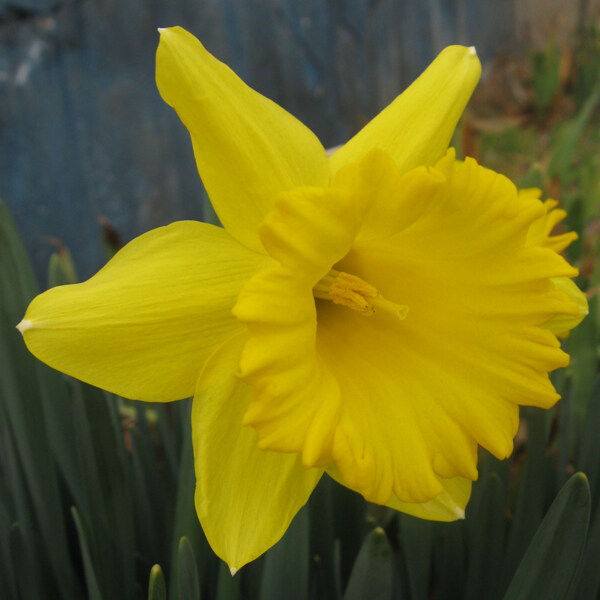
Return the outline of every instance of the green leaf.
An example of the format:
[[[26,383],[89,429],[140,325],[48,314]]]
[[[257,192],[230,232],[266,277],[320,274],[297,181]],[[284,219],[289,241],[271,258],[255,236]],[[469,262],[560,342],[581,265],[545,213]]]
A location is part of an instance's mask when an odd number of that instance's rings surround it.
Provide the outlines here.
[[[344,583],[348,581],[357,556],[361,548],[367,530],[366,519],[366,502],[361,495],[339,484],[335,484],[332,489],[332,503],[334,519],[334,530],[336,539],[339,540],[339,570],[341,579]]]
[[[129,436],[131,441],[133,497],[133,503],[136,507],[135,516],[138,531],[142,537],[141,541],[143,550],[142,557],[150,563],[156,562],[166,564],[170,557],[170,548],[166,547],[163,540],[168,539],[168,533],[171,529],[169,505],[167,498],[167,491],[159,470],[154,449],[148,432],[143,432],[140,421],[139,426],[129,428]],[[143,416],[144,409],[138,411],[138,418]],[[147,500],[152,497],[151,503]]]
[[[12,478],[8,484],[15,494],[26,495],[28,499],[16,503],[17,518],[22,527],[24,538],[28,540],[38,537],[40,542],[32,557],[33,565],[38,568],[37,559],[51,566],[56,584],[63,597],[77,598],[79,588],[70,562],[69,545],[66,534],[65,518],[52,451],[44,418],[53,410],[45,401],[50,399],[44,393],[42,373],[38,363],[28,352],[15,326],[21,320],[28,303],[37,291],[31,267],[13,221],[4,205],[0,201],[0,409],[4,415],[5,428],[0,434],[6,440],[9,430],[16,454]],[[20,482],[15,479],[17,468],[23,472]]]
[[[533,408],[522,409],[527,427],[527,446],[525,464],[521,474],[521,480],[517,496],[513,522],[508,538],[502,574],[503,585],[507,585],[512,577],[539,525],[542,520],[544,508],[546,504],[546,486],[545,473],[547,436],[545,415],[543,411]]]
[[[466,600],[478,600],[482,598],[490,599],[498,596],[494,592],[500,584],[499,577],[501,570],[505,539],[505,521],[506,491],[498,474],[493,472],[477,485],[481,488],[477,498],[472,500],[467,509],[467,515],[469,562],[466,580],[466,589],[462,597]]]
[[[87,535],[79,514],[76,507],[72,507],[71,512],[77,529],[84,569],[87,591],[89,600],[102,600],[102,596],[98,584],[93,563],[91,558]]]
[[[438,600],[454,600],[463,597],[465,576],[465,546],[464,541],[465,525],[464,521],[457,521],[445,524],[436,546],[436,571],[439,571],[439,591]]]
[[[579,143],[582,135],[585,131],[597,105],[600,100],[600,83],[596,83],[596,86],[574,118],[566,124],[554,144],[555,149],[548,166],[548,173],[549,177],[558,176],[563,183],[569,183],[574,176],[572,166],[579,147]]]
[[[600,510],[596,510],[589,531],[586,545],[582,559],[577,588],[578,593],[575,597],[584,600],[593,598],[597,598],[600,591],[600,570],[598,567],[598,558],[600,555]]]
[[[219,560],[217,587],[216,600],[242,600],[242,588],[241,586],[243,574],[239,573],[234,576],[232,576],[228,566],[225,562]]]
[[[134,514],[130,490],[125,452],[124,437],[116,411],[115,398],[107,395],[101,390],[70,379],[73,396],[72,419],[76,432],[76,442],[73,447],[78,459],[80,485],[84,495],[84,501],[78,508],[81,520],[85,524],[90,553],[93,558],[95,571],[99,587],[104,597],[111,598],[119,596],[133,597],[135,566],[133,519]]]
[[[193,549],[199,565],[205,566],[199,574],[201,578],[211,565],[217,566],[220,562],[214,555],[206,540],[197,516],[194,503],[195,483],[194,461],[191,431],[191,401],[181,401],[176,404],[185,419],[181,434],[182,442],[174,522],[171,538],[171,549],[172,547],[171,565],[177,564],[181,537],[185,536]],[[169,586],[169,596],[174,598],[177,594],[177,577],[170,577]]]
[[[178,559],[178,592],[180,600],[200,600],[200,594],[198,574],[196,561],[193,549],[190,543],[186,537],[182,537],[179,544]]]
[[[71,254],[67,248],[61,245],[59,251],[52,254],[49,261],[48,276],[48,287],[53,287],[61,285],[73,284],[77,282],[77,278],[74,265]]]
[[[389,543],[383,529],[377,526],[366,538],[355,561],[344,596],[344,600],[363,600],[367,598],[376,598],[380,600],[391,600],[398,597],[395,594],[395,565]]]
[[[429,594],[433,531],[432,522],[423,520],[405,514],[399,513],[399,539],[406,569],[411,600],[427,600]]]
[[[572,374],[573,394],[573,417],[578,425],[582,424],[589,404],[597,372],[597,362],[598,332],[596,327],[598,306],[595,302],[590,302],[590,314],[585,318],[581,324],[572,331],[567,341],[567,350],[570,355],[569,369]]]
[[[295,517],[281,540],[266,553],[263,569],[259,600],[278,600],[282,598],[289,600],[304,600],[308,597],[309,583],[309,521],[307,507],[303,507]]]
[[[590,483],[591,493],[594,504],[598,505],[598,496],[600,493],[600,437],[598,434],[598,429],[600,425],[600,375],[596,380],[587,409],[585,416],[584,428],[580,438],[580,443],[579,454],[577,462],[577,468],[586,474]]]
[[[39,598],[51,596],[56,591],[51,587],[46,587],[42,578],[39,577],[38,568],[33,559],[31,549],[28,545],[24,537],[24,532],[17,522],[12,527],[9,533],[9,546],[13,571],[19,592],[14,598]]]
[[[156,564],[151,568],[149,580],[148,600],[167,600],[165,579],[160,565]]]
[[[590,495],[588,482],[584,474],[578,473],[570,478],[556,497],[521,561],[505,595],[503,600],[529,600],[536,598],[547,600],[562,600],[566,598],[577,569],[585,545],[590,511]]]
[[[341,584],[338,570],[334,559],[335,537],[334,525],[333,496],[335,488],[340,486],[328,476],[323,476],[311,496],[308,503],[310,526],[310,534],[312,565],[313,596],[314,600],[334,600],[341,597]]]

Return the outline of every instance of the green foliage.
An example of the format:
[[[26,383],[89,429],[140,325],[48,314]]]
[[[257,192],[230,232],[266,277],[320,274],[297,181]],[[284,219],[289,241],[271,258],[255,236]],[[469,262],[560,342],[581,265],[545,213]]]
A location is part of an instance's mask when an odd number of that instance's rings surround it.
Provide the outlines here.
[[[534,101],[535,107],[539,113],[543,113],[547,109],[559,90],[560,80],[561,59],[562,57],[560,51],[553,43],[544,51],[537,51],[532,54],[532,80],[534,91]]]
[[[560,191],[562,203],[569,211],[568,224],[581,238],[570,250],[570,259],[581,267],[581,287],[590,290],[590,316],[563,342],[571,357],[571,366],[557,374],[554,381],[563,398],[555,411],[522,410],[523,427],[513,456],[502,463],[482,451],[479,476],[464,522],[432,523],[366,504],[363,499],[325,477],[276,547],[232,577],[226,565],[213,554],[204,537],[194,510],[194,479],[189,400],[162,406],[128,402],[46,368],[28,353],[15,327],[37,289],[28,259],[10,215],[0,203],[0,597],[4,600],[43,599],[92,600],[147,599],[217,600],[270,599],[350,600],[356,598],[424,600],[511,600],[523,598],[586,600],[600,597],[600,382],[597,372],[599,314],[595,289],[600,289],[600,264],[596,259],[600,229],[600,160],[595,150],[600,142],[598,123],[600,52],[596,44],[585,48],[590,63],[579,68],[581,84],[573,92],[577,109],[553,132],[539,136],[535,129],[513,127],[500,134],[486,133],[480,148],[505,165],[515,156],[546,156],[526,174],[522,183]],[[558,92],[559,57],[550,54],[535,59],[535,103],[539,111],[548,111]],[[69,253],[64,248],[51,259],[48,278],[50,286],[74,282],[76,274]],[[535,146],[549,139],[550,146],[539,153]]]

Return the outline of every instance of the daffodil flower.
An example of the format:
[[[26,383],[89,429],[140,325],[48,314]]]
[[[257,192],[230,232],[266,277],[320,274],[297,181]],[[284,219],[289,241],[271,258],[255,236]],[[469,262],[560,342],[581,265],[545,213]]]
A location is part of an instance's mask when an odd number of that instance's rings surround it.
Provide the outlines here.
[[[570,279],[578,273],[558,254],[573,236],[550,236],[563,213],[531,191],[519,192],[509,180],[469,159],[459,163],[447,144],[481,73],[475,49],[451,46],[398,98],[329,158],[317,137],[289,113],[251,89],[182,28],[162,29],[157,56],[157,87],[190,132],[200,175],[224,228],[197,222],[178,222],[149,232],[132,241],[88,282],[48,290],[33,300],[19,327],[31,352],[54,368],[128,398],[159,402],[194,396],[192,421],[197,483],[196,508],[210,545],[235,571],[276,543],[325,472],[371,501],[427,519],[452,520],[462,517],[477,470],[478,445],[502,459],[511,453],[521,405],[551,407],[558,399],[547,373],[569,363],[555,336],[575,326],[587,312],[585,298]]]

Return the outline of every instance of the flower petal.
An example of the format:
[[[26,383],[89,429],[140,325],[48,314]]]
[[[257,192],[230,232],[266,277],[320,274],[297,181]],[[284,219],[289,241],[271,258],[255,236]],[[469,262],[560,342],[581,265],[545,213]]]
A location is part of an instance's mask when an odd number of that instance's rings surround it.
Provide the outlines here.
[[[156,60],[156,77],[159,90],[164,100],[174,108],[191,134],[199,172],[216,212],[226,229],[243,244],[253,249],[260,249],[260,243],[256,235],[257,226],[272,208],[276,197],[280,192],[304,185],[327,185],[329,178],[329,166],[324,148],[310,130],[279,106],[247,86],[225,65],[212,56],[193,35],[179,27],[162,29]]]
[[[311,286],[298,280],[285,268],[276,266],[259,273],[243,288],[233,312],[248,327],[250,334],[240,361],[241,379],[252,385],[253,391],[244,424],[254,427],[260,438],[259,447],[282,452],[300,452],[306,466],[323,465],[330,461],[333,436],[340,414],[340,395],[337,383],[319,361],[315,348],[316,328],[316,308]]]
[[[396,496],[392,496],[387,506],[394,509],[422,519],[447,522],[465,518],[465,510],[470,498],[472,486],[472,482],[467,479],[459,477],[455,477],[450,479],[440,479],[444,491],[433,499],[423,503],[408,503],[400,501]]]
[[[399,511],[422,519],[449,522],[464,518],[465,510],[471,495],[472,481],[459,477],[448,479],[438,478],[443,488],[442,492],[433,499],[422,503],[409,503],[401,501],[393,494],[385,505]],[[326,473],[342,485],[347,485],[334,463],[326,468]]]
[[[234,377],[244,340],[244,335],[233,338],[218,349],[208,361],[199,379],[193,406],[192,424],[197,485],[195,499],[198,516],[211,547],[235,571],[264,552],[279,540],[297,512],[307,501],[323,472],[320,468],[307,469],[302,466],[299,455],[277,453],[257,449],[257,435],[252,428],[242,426],[242,417],[248,405],[250,387]]]
[[[378,148],[388,153],[394,160],[402,173],[420,165],[431,165],[443,155],[447,148],[457,123],[480,77],[481,66],[474,49],[460,46],[451,46],[442,51],[422,75],[405,91],[330,158],[333,173],[346,164],[358,162],[372,149]]]
[[[230,314],[236,298],[246,280],[270,260],[245,248],[221,228],[197,222],[190,221],[176,223],[149,232],[132,241],[92,278],[80,284],[52,288],[34,299],[19,327],[30,351],[50,366],[82,380],[128,398],[152,401],[170,401],[192,396],[196,381],[205,360],[223,341],[242,328]]]
[[[589,313],[589,308],[586,296],[570,278],[563,277],[553,278],[552,282],[556,290],[563,293],[567,296],[575,303],[577,310],[577,314],[562,314],[555,317],[543,326],[560,337],[564,337],[568,332],[576,327]]]
[[[285,452],[302,452],[305,466],[323,465],[330,461],[333,436],[340,412],[340,397],[337,383],[320,363],[315,350],[317,322],[313,287],[348,251],[361,221],[363,207],[358,205],[356,196],[341,189],[299,188],[282,196],[259,229],[264,248],[279,264],[256,274],[243,289],[234,310],[236,317],[248,326],[250,336],[240,362],[241,377],[255,389],[244,422],[254,427],[259,435],[261,448]]]
[[[529,245],[536,245],[548,247],[558,253],[566,249],[578,236],[576,232],[570,231],[555,235],[551,235],[555,227],[564,220],[567,214],[565,210],[557,208],[558,204],[556,200],[548,199],[543,204],[546,212],[533,222],[530,226],[527,240]],[[521,198],[532,198],[539,199],[541,195],[541,190],[534,188],[523,189],[518,191]]]
[[[335,267],[369,282],[389,301],[408,306],[408,313],[404,321],[384,312],[368,317],[318,300],[317,353],[340,384],[343,406],[332,453],[347,486],[357,489],[368,499],[384,505],[393,492],[402,502],[426,502],[443,492],[439,478],[476,478],[476,443],[503,459],[512,451],[512,441],[518,425],[518,405],[551,406],[558,398],[547,373],[569,362],[553,334],[542,327],[555,316],[578,314],[577,304],[553,285],[553,277],[572,277],[578,273],[551,249],[527,246],[528,226],[545,211],[539,200],[521,198],[508,179],[478,166],[472,159],[457,167],[445,157],[438,168],[414,170],[408,186],[400,185],[391,196],[398,209],[396,221],[386,210],[380,238],[374,236],[377,217],[371,212],[369,238],[358,236],[350,253]],[[395,233],[390,233],[390,219],[398,225]]]

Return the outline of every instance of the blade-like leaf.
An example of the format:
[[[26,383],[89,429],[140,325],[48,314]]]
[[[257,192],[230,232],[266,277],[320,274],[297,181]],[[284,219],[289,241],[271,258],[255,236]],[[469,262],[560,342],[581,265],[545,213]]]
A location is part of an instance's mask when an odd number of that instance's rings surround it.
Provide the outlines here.
[[[305,600],[308,594],[309,584],[309,522],[308,509],[305,507],[299,511],[281,540],[271,549],[266,553],[261,583],[260,600],[278,600],[284,597],[288,600]]]
[[[590,494],[587,479],[582,473],[577,473],[570,478],[560,491],[536,533],[511,582],[503,600],[530,600],[536,598],[547,600],[565,600],[575,574],[585,545],[590,513]]]
[[[344,600],[363,600],[367,598],[376,598],[380,600],[391,600],[396,597],[395,592],[395,566],[390,546],[386,536],[384,530],[378,527],[373,530],[366,538],[356,559],[344,596]]]
[[[160,565],[156,564],[152,568],[150,572],[149,585],[148,600],[167,600],[165,579]]]
[[[196,561],[193,549],[187,538],[183,537],[180,542],[178,556],[178,591],[180,600],[200,600],[200,594],[198,573]]]
[[[430,574],[431,563],[433,526],[432,522],[423,520],[401,513],[399,517],[400,530],[399,534],[401,547],[405,564],[411,600],[426,600],[429,596]]]
[[[91,600],[102,600],[102,596],[99,589],[94,567],[90,553],[87,535],[79,514],[76,508],[72,506],[71,511],[77,530],[81,551],[84,568],[85,577],[88,597]]]
[[[481,492],[478,497],[476,505],[467,508],[467,523],[469,531],[469,546],[468,567],[464,600],[478,600],[482,598],[491,599],[497,597],[496,589],[499,585],[499,577],[504,550],[505,534],[505,519],[506,493],[500,478],[497,473],[492,473],[481,482]]]

